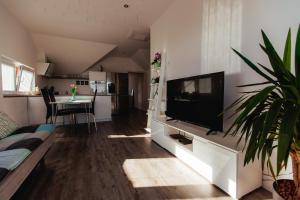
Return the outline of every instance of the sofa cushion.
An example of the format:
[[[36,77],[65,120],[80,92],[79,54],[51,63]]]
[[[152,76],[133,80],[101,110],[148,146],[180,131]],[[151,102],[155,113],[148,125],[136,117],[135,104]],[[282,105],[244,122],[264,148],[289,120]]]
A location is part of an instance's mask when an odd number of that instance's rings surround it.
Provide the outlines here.
[[[13,135],[24,133],[28,133],[41,132],[45,132],[52,133],[56,127],[55,125],[51,124],[43,124],[41,125],[35,125],[27,126],[19,128],[12,132],[12,136]]]
[[[33,125],[29,126],[26,126],[19,128],[14,131],[13,131],[12,135],[23,133],[34,133],[39,126],[40,125]]]
[[[31,133],[21,133],[23,134],[11,135],[5,138],[0,140],[0,151],[2,151],[9,147],[11,145],[18,141],[22,140],[22,139],[30,137],[33,134]]]
[[[11,119],[10,119],[8,115],[2,112],[0,112],[0,139],[2,139],[8,136],[16,130],[18,126],[16,122]]]
[[[39,126],[36,130],[36,132],[41,131],[45,132],[43,131],[45,131],[49,133],[49,134],[53,133],[56,127],[54,124],[41,124],[43,125],[39,125]]]
[[[43,141],[41,139],[35,138],[27,138],[29,139],[24,139],[15,143],[11,145],[7,148],[6,149],[6,150],[19,149],[27,149],[31,151],[35,150]]]
[[[38,131],[34,133],[32,133],[30,134],[25,137],[24,139],[27,138],[25,139],[33,138],[37,138],[43,140],[41,141],[45,141],[49,136],[49,133],[45,131]]]
[[[9,170],[8,170],[4,168],[0,168],[0,183],[2,179],[8,174]]]
[[[0,152],[0,168],[4,168],[8,170],[13,170],[19,166],[26,158],[31,152],[27,149],[15,149],[13,150],[8,150]]]

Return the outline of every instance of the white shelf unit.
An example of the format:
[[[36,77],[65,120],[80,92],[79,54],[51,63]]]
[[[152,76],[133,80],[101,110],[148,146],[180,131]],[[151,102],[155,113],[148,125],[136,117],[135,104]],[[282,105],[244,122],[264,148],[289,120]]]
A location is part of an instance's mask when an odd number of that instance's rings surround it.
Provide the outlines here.
[[[250,192],[262,186],[262,172],[260,163],[258,160],[246,166],[243,165],[244,158],[244,154],[242,151],[242,145],[237,146],[236,143],[238,139],[237,137],[228,136],[224,138],[223,132],[215,135],[206,135],[207,130],[198,126],[183,122],[166,121],[165,117],[160,119],[153,119],[151,123],[151,134],[152,140],[181,160],[210,182],[218,187],[235,199],[239,199]],[[180,143],[169,136],[171,134],[179,131],[186,134],[192,139],[192,144],[187,146]]]
[[[166,106],[166,100],[163,99],[166,85],[166,76],[165,76],[167,64],[167,56],[166,52],[163,52],[162,55],[161,67],[160,68],[156,68],[152,66],[151,67],[151,79],[159,77],[159,82],[157,83],[150,83],[150,96],[148,100],[149,104],[149,107],[147,111],[148,118],[147,123],[147,130],[151,130],[151,125],[152,119],[155,119],[163,115],[164,115],[164,110]]]
[[[188,133],[184,132],[183,132],[170,126],[166,126],[164,131],[164,135],[176,143],[176,144],[181,146],[181,147],[186,149],[187,150],[192,151],[193,149],[193,144],[189,144],[185,145],[179,142],[179,140],[177,139],[172,138],[170,135],[175,134],[180,134],[192,140],[193,140],[194,136]]]

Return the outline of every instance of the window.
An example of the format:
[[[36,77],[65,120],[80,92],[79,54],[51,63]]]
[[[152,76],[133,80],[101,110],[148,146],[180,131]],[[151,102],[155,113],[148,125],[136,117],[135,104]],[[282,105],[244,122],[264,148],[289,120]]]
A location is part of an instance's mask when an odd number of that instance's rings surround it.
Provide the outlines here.
[[[3,61],[1,66],[2,68],[2,88],[4,92],[14,92],[18,93],[19,92],[23,93],[26,92],[30,92],[34,90],[35,82],[35,74],[33,69],[14,61],[6,59],[7,58],[2,58]]]
[[[16,91],[16,70],[15,66],[7,64],[2,64],[2,85],[3,91]]]
[[[34,74],[33,72],[25,69],[23,69],[21,73],[19,85],[18,91],[23,92],[28,92],[32,91],[33,86]]]

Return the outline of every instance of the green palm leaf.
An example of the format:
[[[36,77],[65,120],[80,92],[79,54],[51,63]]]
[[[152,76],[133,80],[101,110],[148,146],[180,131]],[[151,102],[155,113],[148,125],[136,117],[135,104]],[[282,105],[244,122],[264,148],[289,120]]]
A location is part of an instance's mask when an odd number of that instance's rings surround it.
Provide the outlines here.
[[[286,41],[284,53],[283,60],[283,62],[285,66],[288,71],[291,71],[291,29],[289,29]]]
[[[300,89],[300,24],[299,26],[297,36],[296,42],[295,53],[295,69],[297,84],[298,87],[296,88]]]
[[[291,40],[291,29],[289,29],[286,40],[283,58],[280,58],[266,34],[262,31],[264,46],[260,45],[265,54],[268,56],[271,65],[271,69],[259,63],[256,65],[240,53],[234,49],[233,50],[245,63],[259,75],[268,81],[243,85],[237,87],[246,88],[251,86],[251,91],[243,91],[241,97],[234,102],[228,109],[234,109],[232,116],[237,115],[237,116],[230,128],[226,131],[225,136],[229,134],[235,136],[239,134],[238,144],[243,140],[245,141],[243,149],[246,150],[244,162],[245,165],[253,161],[257,157],[261,159],[263,168],[266,162],[267,166],[271,171],[272,176],[275,178],[276,174],[278,175],[282,168],[287,166],[290,151],[300,151],[300,27],[299,25],[295,48],[295,76],[291,72],[291,51],[292,47]],[[278,149],[277,160],[277,170],[275,174],[270,158],[275,147]]]
[[[280,125],[280,129],[278,141],[278,145],[277,164],[277,174],[278,176],[282,168],[282,166],[287,166],[287,162],[289,154],[290,148],[290,146],[292,142],[293,136],[295,133],[295,127],[298,117],[300,109],[299,107],[297,108],[293,106],[291,106],[285,111],[284,116]]]
[[[262,149],[268,138],[268,135],[271,130],[274,123],[277,123],[277,118],[281,109],[283,103],[282,99],[276,99],[271,105],[264,122],[262,133],[260,136],[259,141],[259,154]]]
[[[269,57],[269,60],[278,80],[279,81],[283,83],[294,81],[293,79],[293,75],[291,74],[289,70],[287,70],[283,62],[276,51],[268,38],[264,32],[263,30],[262,33],[262,34],[265,46],[260,45],[261,47]]]

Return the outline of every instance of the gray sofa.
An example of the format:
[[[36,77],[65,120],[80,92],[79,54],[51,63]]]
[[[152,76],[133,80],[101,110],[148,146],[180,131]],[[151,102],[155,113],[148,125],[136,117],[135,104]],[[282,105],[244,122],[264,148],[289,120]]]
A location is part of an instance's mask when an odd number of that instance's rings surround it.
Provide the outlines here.
[[[0,181],[0,199],[3,200],[10,199],[13,195],[18,189],[27,177],[35,167],[42,159],[45,155],[51,146],[54,140],[55,134],[55,125],[51,124],[46,124],[31,126],[23,127],[19,127],[5,114],[0,112]]]

